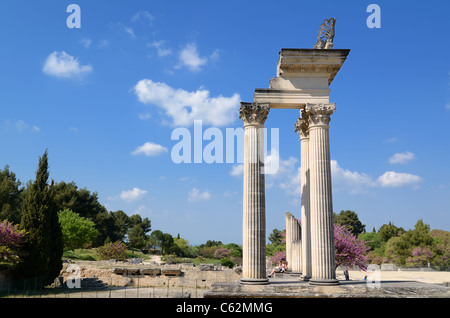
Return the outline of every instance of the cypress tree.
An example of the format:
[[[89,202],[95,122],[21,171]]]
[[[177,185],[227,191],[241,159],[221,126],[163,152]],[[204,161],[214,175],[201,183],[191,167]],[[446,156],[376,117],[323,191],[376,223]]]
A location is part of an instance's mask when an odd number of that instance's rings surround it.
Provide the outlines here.
[[[22,264],[18,268],[17,273],[19,277],[27,279],[35,279],[35,283],[41,287],[46,285],[52,283],[59,274],[62,267],[62,260],[63,246],[61,226],[60,226],[57,212],[57,206],[54,199],[54,193],[53,180],[51,185],[48,184],[49,175],[48,166],[48,155],[46,150],[43,156],[39,158],[39,165],[36,174],[36,179],[30,186],[24,199],[22,207],[22,216],[20,228],[27,232],[25,249],[27,253]]]

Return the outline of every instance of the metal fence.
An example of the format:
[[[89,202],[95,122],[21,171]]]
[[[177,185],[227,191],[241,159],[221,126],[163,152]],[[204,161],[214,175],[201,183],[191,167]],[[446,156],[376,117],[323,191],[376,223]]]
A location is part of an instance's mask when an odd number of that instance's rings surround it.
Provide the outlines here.
[[[209,289],[205,288],[200,285],[196,287],[186,286],[173,286],[169,285],[163,286],[123,286],[121,287],[109,285],[101,288],[72,287],[62,286],[61,287],[49,286],[42,288],[33,286],[33,279],[26,282],[21,282],[13,284],[8,284],[0,286],[0,297],[3,298],[203,298],[203,293]]]

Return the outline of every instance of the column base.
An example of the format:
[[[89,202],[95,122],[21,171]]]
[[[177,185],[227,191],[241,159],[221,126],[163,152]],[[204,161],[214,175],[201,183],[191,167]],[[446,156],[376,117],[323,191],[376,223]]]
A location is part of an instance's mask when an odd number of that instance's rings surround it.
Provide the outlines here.
[[[330,286],[334,285],[338,285],[340,284],[338,280],[336,279],[316,279],[312,278],[309,280],[309,284],[312,285]]]
[[[247,285],[262,285],[269,284],[269,279],[265,278],[261,279],[242,278],[240,280],[240,284]]]
[[[299,278],[304,281],[308,281],[313,277],[311,275],[303,275]]]

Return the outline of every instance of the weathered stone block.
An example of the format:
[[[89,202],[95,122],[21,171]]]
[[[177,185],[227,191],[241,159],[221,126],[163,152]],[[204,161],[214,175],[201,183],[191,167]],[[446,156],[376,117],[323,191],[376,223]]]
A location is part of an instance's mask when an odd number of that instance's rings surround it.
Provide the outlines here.
[[[140,273],[140,269],[138,268],[127,268],[127,274],[130,275],[139,275]]]
[[[199,266],[199,270],[202,271],[214,271],[214,265],[212,264],[200,264]]]
[[[161,269],[157,268],[151,269],[153,268],[145,268],[140,270],[141,274],[146,275],[153,275],[151,276],[161,275]]]
[[[113,268],[112,271],[113,273],[121,275],[126,275],[127,273],[127,269],[125,268]]]
[[[161,274],[162,274],[166,276],[180,276],[182,272],[181,270],[177,269],[163,269],[161,270]]]

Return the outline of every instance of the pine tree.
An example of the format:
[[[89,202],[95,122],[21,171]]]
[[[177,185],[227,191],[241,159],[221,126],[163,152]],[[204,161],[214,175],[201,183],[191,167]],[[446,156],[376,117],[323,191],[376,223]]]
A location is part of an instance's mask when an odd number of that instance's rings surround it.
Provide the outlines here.
[[[39,165],[36,174],[36,179],[30,186],[24,199],[22,207],[22,216],[20,229],[27,231],[25,250],[27,254],[24,258],[24,262],[18,267],[17,273],[19,277],[27,279],[35,279],[35,284],[42,286],[52,283],[59,274],[62,267],[62,256],[63,248],[62,233],[57,212],[57,206],[54,199],[53,180],[51,185],[48,184],[49,175],[48,166],[48,155],[46,150],[44,154],[39,160]]]

